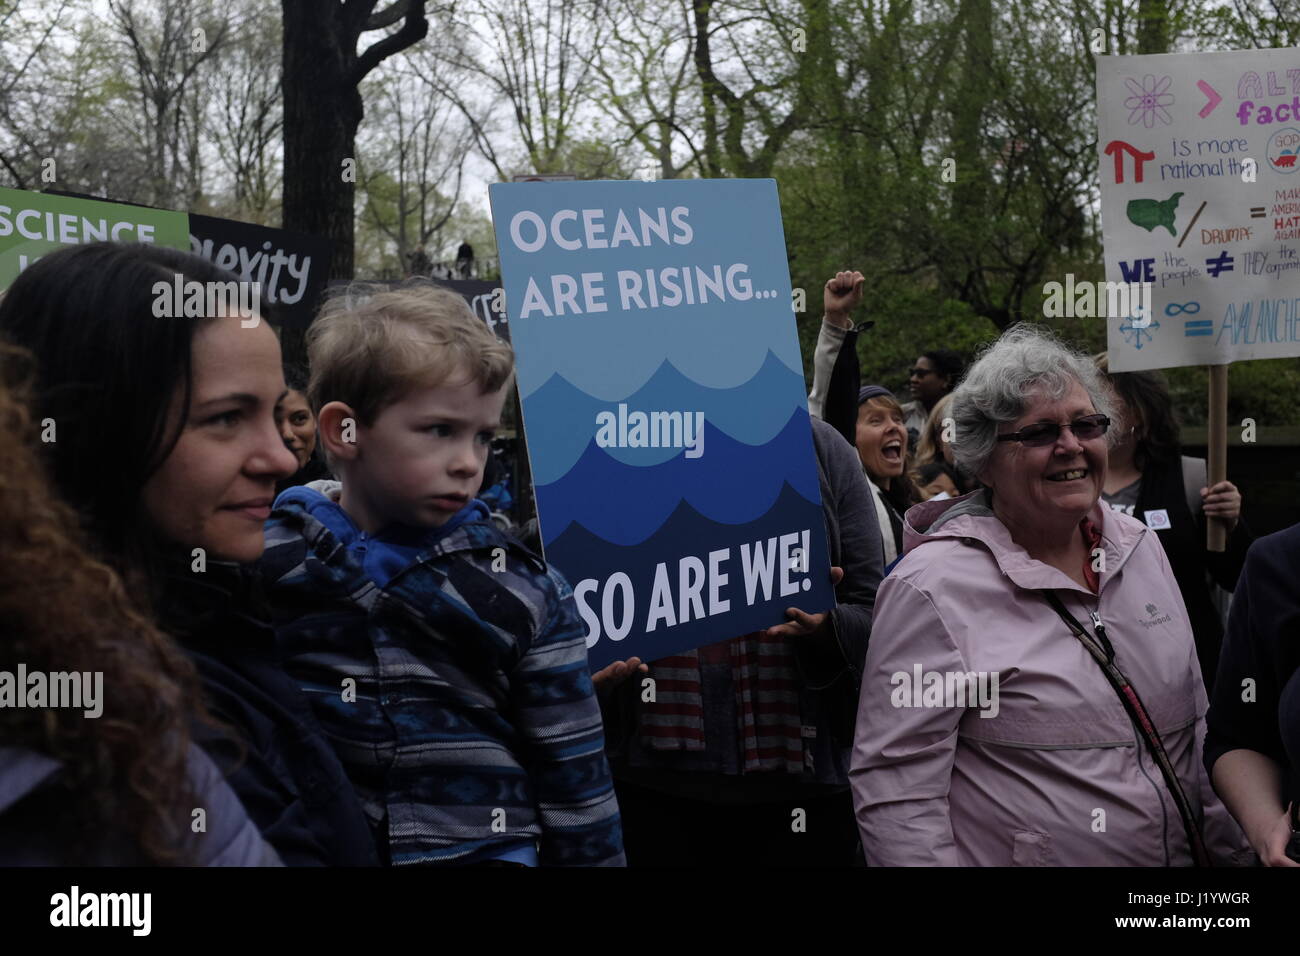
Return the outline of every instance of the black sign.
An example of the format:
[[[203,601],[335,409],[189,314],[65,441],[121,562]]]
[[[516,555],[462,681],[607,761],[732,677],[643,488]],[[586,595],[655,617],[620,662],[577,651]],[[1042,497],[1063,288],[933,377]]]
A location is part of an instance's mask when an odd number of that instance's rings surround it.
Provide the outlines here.
[[[508,343],[510,336],[504,300],[504,291],[498,282],[471,279],[433,280],[415,277],[415,281],[427,281],[448,288],[462,296],[474,314],[483,321],[498,338]],[[413,279],[399,280],[357,280],[363,285],[400,287]],[[342,280],[332,280],[328,283],[331,288],[347,286],[352,283]]]
[[[328,277],[333,245],[330,240],[317,236],[195,214],[189,214],[189,226],[192,252],[235,274],[240,280],[259,283],[261,294],[275,310],[277,318],[288,327],[305,327],[313,319]]]
[[[509,342],[510,336],[504,302],[504,291],[498,282],[467,279],[454,279],[452,280],[434,280],[437,284],[445,286],[460,294],[466,301],[476,316],[483,320],[499,339]]]

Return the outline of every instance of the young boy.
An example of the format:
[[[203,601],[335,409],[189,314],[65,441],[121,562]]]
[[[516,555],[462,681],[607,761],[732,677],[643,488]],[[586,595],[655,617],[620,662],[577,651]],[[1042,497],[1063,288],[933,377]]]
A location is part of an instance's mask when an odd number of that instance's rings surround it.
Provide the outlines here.
[[[475,498],[512,375],[512,355],[451,291],[428,286],[379,291],[357,305],[354,291],[329,302],[309,332],[310,403],[318,418],[320,440],[340,482],[317,482],[281,493],[266,527],[267,547],[261,566],[285,668],[301,683],[362,801],[384,859],[393,864],[621,865],[624,861],[618,810],[603,746],[601,719],[587,664],[585,634],[569,587],[560,575],[490,522],[487,508]]]

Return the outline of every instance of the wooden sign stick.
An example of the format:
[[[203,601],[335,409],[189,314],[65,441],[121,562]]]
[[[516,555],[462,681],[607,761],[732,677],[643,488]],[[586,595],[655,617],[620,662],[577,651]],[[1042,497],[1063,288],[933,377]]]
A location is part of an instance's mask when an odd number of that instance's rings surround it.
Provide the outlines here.
[[[1208,425],[1207,446],[1207,486],[1212,487],[1226,478],[1227,424],[1227,377],[1228,365],[1209,365]],[[1220,552],[1225,551],[1227,532],[1226,523],[1221,518],[1207,518],[1207,551]]]

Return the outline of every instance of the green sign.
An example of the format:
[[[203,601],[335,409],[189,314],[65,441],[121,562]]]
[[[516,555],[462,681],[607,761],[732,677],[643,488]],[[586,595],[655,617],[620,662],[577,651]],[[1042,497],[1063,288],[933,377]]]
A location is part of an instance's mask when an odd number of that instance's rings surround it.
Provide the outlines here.
[[[22,270],[46,253],[65,245],[103,241],[144,242],[186,251],[190,250],[188,214],[144,207],[0,188],[0,290],[7,288]]]

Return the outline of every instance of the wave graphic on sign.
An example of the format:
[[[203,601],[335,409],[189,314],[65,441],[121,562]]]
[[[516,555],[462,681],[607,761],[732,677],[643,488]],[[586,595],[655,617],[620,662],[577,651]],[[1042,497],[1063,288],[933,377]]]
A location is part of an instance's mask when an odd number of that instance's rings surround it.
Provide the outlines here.
[[[713,388],[693,382],[666,359],[646,382],[627,396],[607,401],[588,394],[556,373],[524,400],[525,425],[535,482],[540,485],[556,482],[571,470],[596,435],[596,414],[607,411],[617,414],[619,403],[627,406],[628,411],[679,411],[702,412],[710,426],[747,445],[761,445],[771,441],[795,408],[806,407],[803,376],[791,370],[770,349],[750,380],[732,388]],[[604,451],[616,460],[642,467],[660,464],[681,454],[680,448],[608,448]]]
[[[650,537],[684,500],[708,520],[730,525],[751,522],[769,511],[786,483],[814,506],[820,496],[811,437],[811,428],[806,407],[792,411],[783,428],[769,441],[757,446],[737,441],[706,421],[703,457],[689,460],[680,448],[672,459],[652,466],[630,466],[615,459],[592,439],[578,461],[560,480],[536,487],[542,534],[549,545],[574,522],[606,541],[621,546],[637,545]],[[609,489],[609,495],[593,494],[593,489]]]

